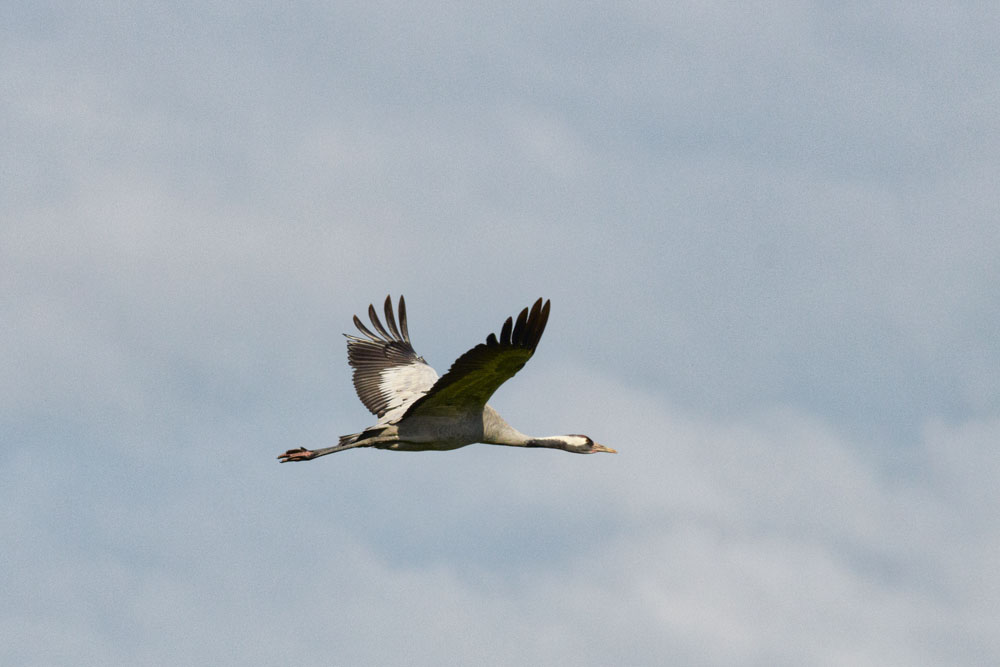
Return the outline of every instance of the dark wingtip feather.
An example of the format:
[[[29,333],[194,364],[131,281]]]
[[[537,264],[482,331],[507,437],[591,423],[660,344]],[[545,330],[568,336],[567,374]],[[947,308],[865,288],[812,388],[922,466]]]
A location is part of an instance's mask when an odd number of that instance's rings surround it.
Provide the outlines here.
[[[511,339],[512,344],[518,346],[523,345],[524,341],[525,326],[527,321],[528,312],[529,312],[528,308],[525,308],[518,314]]]
[[[364,334],[370,339],[375,342],[379,342],[380,339],[373,333],[365,327],[365,326],[358,317],[357,315],[354,315],[353,320],[356,327]]]
[[[530,349],[534,350],[538,343],[546,326],[550,308],[550,301],[545,301],[543,305],[543,301],[540,297],[533,305],[529,319],[531,325],[526,344]]]
[[[531,307],[528,317],[528,325],[525,334],[525,338],[524,345],[530,349],[534,348],[534,342],[538,333],[538,327],[539,315],[541,307],[541,299],[537,299]]]
[[[410,342],[407,325],[405,302],[402,294],[400,295],[399,302],[399,323],[403,341],[408,343]]]
[[[370,304],[368,312],[371,322],[374,327],[386,340],[391,338],[379,319],[377,314],[373,305]]]
[[[549,317],[551,304],[550,300],[546,300],[541,309],[539,320],[537,327],[537,334],[532,346],[533,348],[536,347],[539,342],[546,327]]]
[[[401,336],[397,327],[393,311],[393,305],[391,299],[391,295],[387,295],[384,305],[384,311],[388,328],[392,333],[395,340],[401,340]]]
[[[491,345],[495,344],[526,348],[533,351],[539,342],[548,320],[550,309],[550,301],[538,298],[530,308],[525,308],[518,314],[516,321],[510,316],[504,323],[498,338],[494,333],[486,341]]]
[[[504,323],[499,338],[500,343],[508,345],[512,344],[511,335],[513,319],[509,316]]]

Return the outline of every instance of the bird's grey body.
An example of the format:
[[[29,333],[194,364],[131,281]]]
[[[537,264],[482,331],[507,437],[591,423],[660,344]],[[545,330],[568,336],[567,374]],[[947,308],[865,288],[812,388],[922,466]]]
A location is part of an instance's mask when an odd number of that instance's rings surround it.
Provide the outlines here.
[[[576,453],[615,452],[581,435],[554,436],[543,438],[528,437],[510,426],[486,401],[501,384],[515,374],[533,354],[547,322],[550,304],[539,299],[520,313],[516,321],[508,317],[498,337],[492,333],[486,340],[459,357],[446,374],[440,377],[413,349],[409,339],[404,298],[399,299],[399,327],[393,312],[391,300],[388,296],[384,307],[386,327],[379,319],[373,306],[369,306],[369,317],[376,332],[370,331],[355,315],[354,322],[364,337],[347,335],[349,364],[354,368],[354,384],[360,399],[379,419],[375,425],[359,433],[342,436],[337,446],[314,450],[290,450],[278,457],[282,462],[308,460],[343,450],[364,447],[402,451],[452,450],[474,443],[483,443],[509,446],[555,448]]]
[[[451,418],[439,416],[431,416],[406,420],[399,423],[373,427],[356,436],[345,436],[347,444],[354,446],[370,446],[397,451],[453,450],[474,443],[486,443],[509,444],[518,439],[531,440],[508,425],[493,408],[486,405],[478,415],[474,413],[463,413]]]

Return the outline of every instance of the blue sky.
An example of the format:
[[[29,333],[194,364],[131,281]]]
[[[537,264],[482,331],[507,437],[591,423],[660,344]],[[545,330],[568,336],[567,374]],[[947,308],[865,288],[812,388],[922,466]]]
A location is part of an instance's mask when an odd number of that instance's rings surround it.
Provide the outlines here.
[[[91,3],[84,9],[15,1],[1,20],[0,306],[3,550],[0,662],[7,664],[414,664],[762,664],[987,664],[1000,660],[997,490],[1000,432],[1000,147],[998,10],[988,3],[570,4],[303,3],[280,9],[259,3]],[[280,466],[273,457],[292,446],[321,447],[374,421],[353,394],[342,336],[352,317],[388,294],[406,294],[414,345],[438,371],[540,295],[553,299],[552,315],[538,354],[491,402],[526,434],[585,433],[619,450],[615,457],[475,446],[445,454],[351,451],[308,464]]]

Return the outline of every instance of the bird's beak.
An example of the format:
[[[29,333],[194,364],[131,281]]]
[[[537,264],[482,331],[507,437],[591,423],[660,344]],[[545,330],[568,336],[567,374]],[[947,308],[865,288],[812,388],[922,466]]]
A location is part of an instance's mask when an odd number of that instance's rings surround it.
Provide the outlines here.
[[[618,452],[614,449],[595,443],[594,446],[594,451],[597,452],[616,453]]]

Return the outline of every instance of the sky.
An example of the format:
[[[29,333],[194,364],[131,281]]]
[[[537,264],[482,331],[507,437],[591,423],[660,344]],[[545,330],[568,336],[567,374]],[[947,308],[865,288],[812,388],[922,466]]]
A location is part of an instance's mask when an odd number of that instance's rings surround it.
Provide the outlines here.
[[[1,663],[25,665],[664,665],[931,665],[1000,663],[1000,449],[1000,47],[994,3],[292,3],[15,2],[5,3],[0,22],[0,403]],[[509,422],[528,434],[586,433],[620,454],[590,456],[476,445],[443,454],[353,450],[305,464],[280,465],[274,457],[291,447],[324,447],[375,422],[354,396],[342,332],[385,294],[406,294],[413,345],[439,372],[540,295],[552,300],[552,314],[535,358],[490,400]]]

